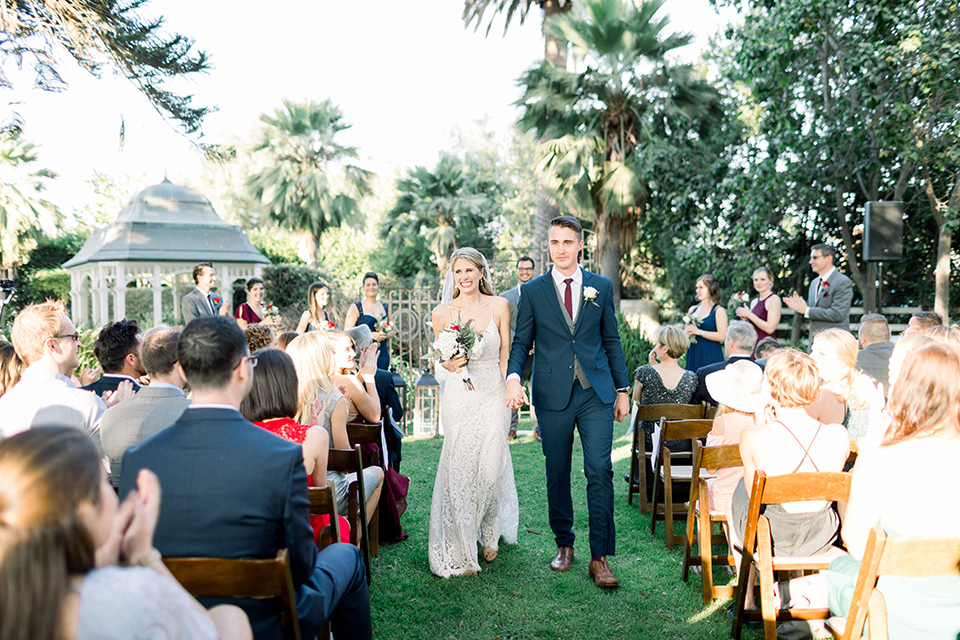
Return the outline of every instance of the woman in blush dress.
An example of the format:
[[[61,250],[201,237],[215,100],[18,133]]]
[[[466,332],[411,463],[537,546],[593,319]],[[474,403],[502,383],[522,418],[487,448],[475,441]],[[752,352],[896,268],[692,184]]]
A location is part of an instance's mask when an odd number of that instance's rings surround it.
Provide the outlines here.
[[[696,282],[696,293],[699,303],[689,309],[688,314],[694,321],[687,323],[686,328],[691,344],[687,352],[686,369],[695,373],[700,367],[724,361],[723,347],[728,321],[726,311],[721,305],[721,292],[717,278],[711,274],[706,274],[699,277]]]
[[[508,301],[494,295],[485,258],[475,249],[466,247],[456,250],[451,257],[441,304],[431,312],[435,337],[445,328],[470,322],[481,340],[478,352],[469,357],[458,356],[439,363],[449,374],[443,388],[440,407],[444,431],[444,437],[431,504],[428,555],[431,572],[444,578],[462,575],[475,575],[479,572],[478,543],[486,562],[496,559],[501,536],[508,544],[516,544],[519,518],[518,499],[507,438],[510,424],[510,410],[504,405],[505,377],[510,345],[510,314]],[[463,381],[468,375],[470,386]]]
[[[207,610],[186,592],[170,573],[152,542],[162,500],[158,478],[149,470],[140,470],[136,485],[121,505],[100,463],[100,453],[88,435],[70,427],[48,427],[22,432],[0,443],[0,638],[7,640],[117,640],[133,638],[180,638],[189,640],[248,639],[253,635],[245,613],[233,605],[220,605]]]
[[[326,307],[330,301],[330,290],[329,285],[322,281],[318,281],[311,284],[308,290],[308,309],[303,312],[296,330],[297,334],[315,330],[325,330],[336,329],[336,325],[333,317]]]
[[[766,338],[775,336],[776,328],[780,321],[782,309],[782,302],[779,296],[772,292],[772,287],[774,282],[772,272],[766,267],[759,267],[752,274],[753,285],[759,297],[752,300],[749,307],[745,305],[736,309],[736,315],[741,319],[751,322],[757,330],[757,343]]]
[[[891,386],[889,408],[893,421],[880,447],[860,451],[854,468],[849,502],[844,514],[842,536],[850,555],[833,560],[827,573],[827,584],[831,613],[842,616],[847,615],[870,529],[878,525],[892,538],[931,537],[960,537],[960,513],[937,487],[946,489],[960,485],[960,385],[960,353],[951,345],[928,343],[905,356],[900,374]],[[891,640],[919,638],[942,640],[960,638],[960,578],[905,578],[883,577],[878,584],[886,602],[888,633]]]
[[[392,329],[388,332],[382,331],[383,324],[390,320],[390,312],[388,306],[378,300],[379,290],[379,276],[374,272],[369,272],[364,275],[362,282],[362,289],[363,299],[350,306],[344,324],[344,329],[350,329],[359,324],[366,324],[371,330],[373,340],[379,343],[380,349],[377,364],[378,369],[389,370],[390,362],[389,345],[386,341],[396,336],[396,330]]]

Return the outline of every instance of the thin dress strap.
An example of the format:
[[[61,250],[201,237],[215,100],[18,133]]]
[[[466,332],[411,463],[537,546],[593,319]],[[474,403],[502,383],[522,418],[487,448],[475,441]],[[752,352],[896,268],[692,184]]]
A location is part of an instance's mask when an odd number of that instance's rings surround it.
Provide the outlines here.
[[[362,301],[356,301],[355,304],[357,308],[360,315],[364,315],[362,304]]]
[[[815,470],[819,472],[820,471],[818,466],[808,452],[816,440],[823,423],[818,422],[818,428],[808,446],[805,448],[795,434],[781,421],[777,420],[776,422],[780,424],[794,439],[803,450],[804,454],[795,468],[791,473],[796,473],[800,468],[805,460],[809,459]]]

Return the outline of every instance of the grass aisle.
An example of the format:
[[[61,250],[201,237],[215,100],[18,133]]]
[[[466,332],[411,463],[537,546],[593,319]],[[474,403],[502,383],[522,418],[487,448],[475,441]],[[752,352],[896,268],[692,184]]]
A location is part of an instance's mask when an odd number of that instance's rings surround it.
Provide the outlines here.
[[[622,585],[617,590],[603,591],[594,586],[587,573],[589,554],[585,484],[579,440],[575,438],[573,484],[576,542],[573,570],[556,574],[547,567],[556,549],[547,519],[545,474],[540,444],[530,437],[522,437],[510,445],[520,502],[520,521],[518,545],[501,545],[498,559],[489,564],[480,559],[482,570],[478,577],[438,578],[429,572],[427,546],[430,504],[442,440],[404,440],[402,472],[411,478],[407,509],[401,520],[409,538],[401,543],[381,545],[379,557],[373,558],[371,596],[374,636],[380,640],[425,639],[501,640],[534,639],[591,640],[601,638],[686,638],[729,639],[729,621],[723,605],[703,606],[699,577],[693,573],[688,583],[681,582],[682,544],[671,553],[665,547],[662,522],[655,537],[649,533],[649,517],[640,515],[638,505],[628,506],[624,476],[628,472],[630,442],[623,437],[614,440],[614,485],[618,556],[611,558],[611,567]],[[745,628],[745,640],[760,636]],[[615,424],[615,434],[622,434],[625,427]]]

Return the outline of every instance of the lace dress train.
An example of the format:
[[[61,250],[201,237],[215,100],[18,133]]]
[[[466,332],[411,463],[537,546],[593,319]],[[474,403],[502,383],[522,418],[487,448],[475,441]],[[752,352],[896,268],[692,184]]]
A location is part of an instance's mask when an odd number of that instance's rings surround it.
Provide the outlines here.
[[[447,375],[441,399],[441,413],[444,429],[444,440],[435,483],[431,507],[428,556],[431,572],[442,577],[461,575],[467,571],[479,572],[478,545],[497,550],[501,536],[507,544],[515,544],[517,540],[519,509],[512,462],[507,439],[510,422],[510,411],[503,403],[505,384],[499,369],[500,337],[493,320],[484,332],[481,355],[470,360],[465,373]],[[461,380],[468,374],[475,390],[467,390]]]

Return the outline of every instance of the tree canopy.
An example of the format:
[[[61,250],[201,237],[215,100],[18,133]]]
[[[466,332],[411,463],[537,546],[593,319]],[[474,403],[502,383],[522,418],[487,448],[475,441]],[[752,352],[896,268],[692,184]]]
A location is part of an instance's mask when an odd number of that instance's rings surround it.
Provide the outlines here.
[[[99,77],[105,67],[111,67],[135,84],[159,112],[176,120],[186,133],[196,133],[210,108],[193,106],[192,96],[180,95],[163,87],[166,80],[203,71],[210,65],[205,52],[193,52],[193,41],[180,34],[166,35],[163,31],[163,18],[144,20],[138,13],[148,0],[95,0],[81,1],[19,0],[14,3],[3,3],[4,10],[0,12],[0,87],[13,88],[9,76],[3,72],[2,64],[10,60],[19,68],[28,67],[33,69],[36,85],[46,90],[61,90],[66,86],[60,71],[63,50],[88,72]]]

